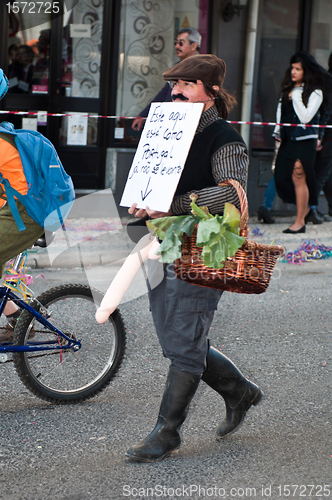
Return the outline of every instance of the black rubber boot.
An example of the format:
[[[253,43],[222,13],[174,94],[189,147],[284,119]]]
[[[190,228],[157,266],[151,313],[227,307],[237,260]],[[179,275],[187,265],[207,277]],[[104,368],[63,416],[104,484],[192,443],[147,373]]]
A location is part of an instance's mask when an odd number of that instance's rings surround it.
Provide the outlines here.
[[[305,219],[305,223],[311,222],[314,224],[319,224],[323,223],[324,219],[320,217],[315,209],[310,209],[310,210],[306,216]]]
[[[208,353],[207,360],[207,368],[201,379],[222,396],[225,401],[226,409],[226,417],[217,428],[217,436],[222,437],[236,431],[243,421],[247,412],[252,405],[256,405],[261,401],[263,394],[259,387],[246,379],[233,362],[216,349],[210,346]]]
[[[202,377],[181,371],[171,366],[169,371],[156,425],[154,429],[141,443],[128,449],[125,456],[131,461],[140,462],[153,462],[161,459],[180,447],[181,440],[179,430],[187,415],[190,403],[195,393],[201,378]]]
[[[275,223],[275,219],[272,217],[272,213],[271,210],[268,209],[262,205],[258,208],[257,217],[258,215],[258,221],[261,221],[261,219],[264,223],[271,224]]]

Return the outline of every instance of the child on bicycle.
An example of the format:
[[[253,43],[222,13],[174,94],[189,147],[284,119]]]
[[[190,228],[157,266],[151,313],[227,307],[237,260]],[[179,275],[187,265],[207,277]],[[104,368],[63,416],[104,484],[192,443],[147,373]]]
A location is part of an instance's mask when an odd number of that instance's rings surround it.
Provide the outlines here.
[[[38,224],[28,215],[24,206],[16,199],[16,204],[23,221],[26,228],[24,231],[19,231],[6,199],[4,190],[4,186],[0,184],[0,278],[6,262],[30,246],[44,233],[44,229]],[[9,134],[0,134],[0,171],[4,178],[7,178],[14,189],[23,194],[26,194],[28,186],[25,177],[21,160],[14,141]],[[9,320],[0,333],[0,343],[11,341],[16,323],[21,311],[14,302],[8,301],[3,312]],[[8,80],[2,69],[0,69],[0,100],[4,97],[8,90]]]

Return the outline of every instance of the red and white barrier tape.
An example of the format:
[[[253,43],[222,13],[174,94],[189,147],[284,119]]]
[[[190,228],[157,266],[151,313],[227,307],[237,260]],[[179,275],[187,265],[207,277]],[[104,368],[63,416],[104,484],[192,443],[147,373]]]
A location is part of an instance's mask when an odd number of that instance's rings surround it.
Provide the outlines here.
[[[81,116],[91,118],[96,118],[119,119],[130,119],[134,120],[138,117],[122,116],[103,115],[91,114],[82,112],[76,113],[49,113],[41,111],[16,111],[0,110],[0,114],[10,114],[23,115],[36,116],[40,115],[47,116],[58,117]]]
[[[241,124],[265,126],[265,125],[269,126],[273,126],[280,125],[278,126],[298,127],[311,127],[328,128],[332,128],[332,125],[327,125],[299,124],[282,123],[270,122],[262,122],[232,121],[228,121],[228,123],[235,124]]]
[[[132,120],[142,117],[132,116],[101,115],[85,113],[48,113],[41,111],[16,111],[0,110],[0,114],[9,114],[20,115],[37,116],[41,114],[44,116],[59,117],[80,116],[98,119],[96,118],[117,119],[128,119]],[[280,123],[272,122],[246,121],[231,121],[227,120],[227,122],[231,124],[235,124],[261,126],[273,126],[280,125],[278,126],[297,127],[311,127],[328,128],[332,128],[332,125],[323,125],[301,124]]]

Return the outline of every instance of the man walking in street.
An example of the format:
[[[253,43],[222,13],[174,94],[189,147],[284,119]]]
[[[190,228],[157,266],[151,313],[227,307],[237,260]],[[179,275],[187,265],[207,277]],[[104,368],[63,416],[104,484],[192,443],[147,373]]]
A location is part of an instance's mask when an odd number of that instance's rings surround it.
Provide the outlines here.
[[[155,287],[149,287],[150,306],[156,331],[164,356],[170,360],[170,366],[156,426],[153,431],[138,444],[128,449],[126,455],[131,461],[152,462],[161,459],[179,448],[181,441],[179,430],[187,415],[190,404],[201,379],[222,397],[226,406],[226,418],[218,425],[217,436],[221,438],[239,428],[250,406],[259,404],[263,394],[258,386],[247,380],[235,365],[218,350],[209,345],[208,334],[222,291],[185,282],[175,278],[173,264],[164,264],[162,281]],[[165,213],[139,209],[135,202],[128,211],[140,218],[146,217],[157,218],[172,215],[191,214],[190,195],[194,193],[198,196],[197,205],[207,206],[211,214],[223,214],[225,203],[231,203],[240,208],[240,204],[236,189],[232,186],[219,186],[222,181],[233,178],[246,190],[249,159],[246,146],[242,138],[232,126],[225,121],[236,100],[223,87],[226,70],[225,62],[213,55],[196,55],[178,63],[163,75],[172,88],[172,101],[178,102],[204,103],[203,112],[169,211]]]

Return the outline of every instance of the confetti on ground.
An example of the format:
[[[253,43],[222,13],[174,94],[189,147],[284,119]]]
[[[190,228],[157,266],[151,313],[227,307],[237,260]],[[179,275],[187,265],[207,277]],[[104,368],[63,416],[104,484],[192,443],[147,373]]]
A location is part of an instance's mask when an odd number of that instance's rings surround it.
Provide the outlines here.
[[[56,233],[54,241],[54,245],[59,244],[65,245],[65,249],[69,245],[71,246],[81,242],[98,241],[99,237],[107,234],[111,235],[117,233],[123,229],[123,225],[120,220],[109,218],[105,221],[97,221],[83,222],[80,220],[73,220],[70,222],[66,221],[65,226],[63,226],[63,230]]]
[[[264,230],[263,234],[257,226],[253,231],[252,229],[252,235],[255,236],[262,236],[266,233],[265,232]]]
[[[332,257],[332,247],[326,246],[324,244],[320,244],[315,240],[303,240],[298,249],[294,251],[287,252],[281,260],[281,262],[286,262],[290,264],[297,264],[301,265],[307,262],[314,260],[320,259],[324,259]]]
[[[116,224],[114,221],[111,223],[101,222],[97,224],[93,225],[87,224],[76,224],[66,223],[65,228],[68,231],[112,231],[116,229]]]
[[[92,236],[86,235],[88,236],[84,236],[83,239],[83,241],[92,241],[97,240],[97,238]]]

